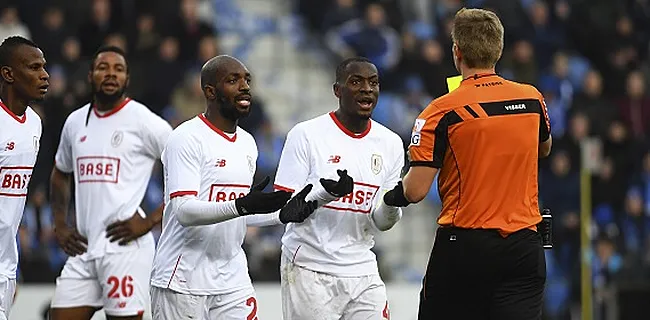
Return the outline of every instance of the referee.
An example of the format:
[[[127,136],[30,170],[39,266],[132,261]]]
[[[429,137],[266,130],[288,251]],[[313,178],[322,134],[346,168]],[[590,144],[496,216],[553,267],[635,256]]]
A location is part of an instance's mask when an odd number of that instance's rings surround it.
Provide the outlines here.
[[[480,9],[462,9],[455,14],[452,32],[454,64],[463,77],[459,88],[431,102],[415,121],[409,148],[410,168],[402,183],[385,195],[384,200],[387,205],[402,206],[421,201],[427,195],[436,173],[442,204],[438,229],[420,295],[419,320],[481,319],[518,320],[541,319],[543,296],[546,274],[544,250],[536,226],[542,220],[538,205],[538,158],[549,156],[552,142],[548,117],[542,94],[532,86],[506,80],[495,73],[495,66],[502,54],[504,30],[499,18],[492,12]]]

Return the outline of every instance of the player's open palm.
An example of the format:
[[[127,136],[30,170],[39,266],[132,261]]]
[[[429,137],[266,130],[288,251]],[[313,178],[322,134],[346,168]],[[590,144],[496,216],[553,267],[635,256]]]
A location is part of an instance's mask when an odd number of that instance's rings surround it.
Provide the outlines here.
[[[250,192],[246,196],[236,199],[235,203],[238,213],[241,215],[259,214],[270,213],[280,210],[287,202],[291,197],[291,193],[286,191],[263,192],[262,190],[270,183],[270,177],[267,176],[259,183],[252,187]]]
[[[354,183],[353,179],[347,174],[347,170],[337,170],[337,174],[339,175],[339,180],[337,181],[331,179],[327,179],[321,178],[320,181],[321,184],[326,191],[333,196],[337,197],[342,197],[349,194],[353,192]]]
[[[316,210],[317,206],[317,201],[314,200],[310,201],[305,201],[306,197],[312,189],[313,185],[312,184],[308,184],[281,209],[279,216],[280,221],[284,224],[291,222],[296,223],[302,223]]]
[[[125,245],[134,240],[142,236],[151,230],[153,226],[149,221],[136,212],[130,219],[122,221],[118,221],[111,224],[106,228],[106,237],[109,238],[110,242],[114,242],[119,240],[119,245]]]
[[[88,242],[86,238],[78,233],[77,229],[67,226],[62,227],[55,227],[54,231],[57,241],[59,245],[68,256],[73,256],[80,255],[86,252]]]

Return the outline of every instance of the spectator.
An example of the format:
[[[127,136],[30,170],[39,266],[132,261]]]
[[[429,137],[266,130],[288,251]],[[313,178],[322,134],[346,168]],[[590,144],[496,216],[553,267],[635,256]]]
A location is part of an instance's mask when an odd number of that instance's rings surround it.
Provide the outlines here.
[[[634,71],[628,74],[626,85],[625,96],[619,102],[619,111],[622,118],[625,123],[631,130],[632,136],[639,141],[643,141],[650,133],[650,97],[647,93],[645,79],[640,71]]]
[[[28,39],[31,39],[31,34],[27,26],[20,21],[16,7],[8,6],[3,9],[0,13],[0,39],[4,40],[6,38],[12,36],[21,36]]]
[[[365,20],[356,19],[348,22],[340,27],[328,32],[327,40],[328,48],[342,59],[353,56],[364,56],[371,60],[377,67],[381,73],[389,71],[398,63],[401,52],[400,38],[396,30],[386,25],[386,19],[385,12],[382,6],[378,4],[372,4],[366,9]]]

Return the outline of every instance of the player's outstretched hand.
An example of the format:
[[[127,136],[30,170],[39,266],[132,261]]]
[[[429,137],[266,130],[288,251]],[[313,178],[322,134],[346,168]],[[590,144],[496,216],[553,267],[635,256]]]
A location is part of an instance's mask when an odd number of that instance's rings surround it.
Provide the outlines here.
[[[68,226],[63,227],[55,227],[54,230],[55,236],[59,245],[68,256],[73,256],[80,255],[86,252],[88,240],[85,237],[79,234],[77,230]]]
[[[284,224],[291,222],[296,223],[302,223],[306,219],[316,210],[317,206],[317,200],[308,201],[304,201],[306,197],[312,189],[313,185],[312,184],[308,184],[281,209],[279,216],[280,221]]]
[[[324,189],[330,194],[338,198],[346,195],[352,193],[354,185],[353,179],[347,174],[347,170],[337,170],[337,174],[339,175],[339,180],[337,181],[334,180],[321,178],[320,182]]]
[[[238,213],[243,216],[245,215],[271,213],[280,210],[287,202],[291,197],[291,193],[286,191],[265,192],[261,191],[267,186],[270,181],[270,177],[267,176],[259,183],[252,187],[250,192],[246,196],[236,199],[235,203]]]
[[[132,217],[127,220],[115,222],[106,227],[106,237],[109,238],[110,242],[114,242],[119,240],[119,245],[127,245],[131,241],[136,239],[142,236],[151,230],[153,226],[151,222],[136,212]]]
[[[399,181],[397,185],[391,190],[385,194],[383,199],[385,204],[390,206],[399,207],[406,207],[411,203],[404,197],[404,191],[402,181]]]

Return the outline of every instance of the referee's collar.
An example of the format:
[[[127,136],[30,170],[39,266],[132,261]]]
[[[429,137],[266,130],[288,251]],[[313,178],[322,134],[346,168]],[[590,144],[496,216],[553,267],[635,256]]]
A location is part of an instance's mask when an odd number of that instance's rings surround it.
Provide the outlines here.
[[[480,73],[464,78],[460,83],[468,81],[469,82],[475,81],[483,78],[497,76],[498,78],[498,74],[494,73]]]

